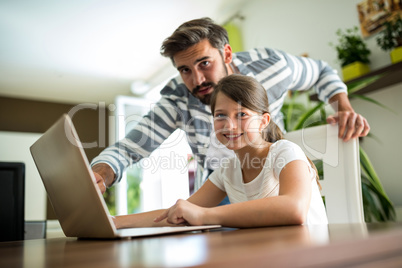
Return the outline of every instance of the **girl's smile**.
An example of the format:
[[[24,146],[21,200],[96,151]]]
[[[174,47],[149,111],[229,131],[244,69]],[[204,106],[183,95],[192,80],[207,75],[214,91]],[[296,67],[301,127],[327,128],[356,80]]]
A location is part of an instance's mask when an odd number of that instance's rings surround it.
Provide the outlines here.
[[[234,141],[240,138],[243,134],[243,133],[239,134],[221,134],[228,139],[230,141]]]
[[[264,128],[263,123],[262,116],[256,112],[241,106],[241,104],[234,101],[223,93],[218,93],[216,101],[216,106],[214,112],[214,126],[217,139],[229,149],[236,151],[251,146],[257,146],[263,143],[260,131]]]

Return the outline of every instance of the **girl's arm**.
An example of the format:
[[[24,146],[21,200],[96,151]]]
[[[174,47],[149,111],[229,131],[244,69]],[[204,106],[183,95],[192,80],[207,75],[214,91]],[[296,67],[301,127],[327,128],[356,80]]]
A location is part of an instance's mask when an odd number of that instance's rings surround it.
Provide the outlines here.
[[[186,223],[186,221],[182,220],[174,222],[169,223],[165,220],[161,219],[162,220],[155,221],[155,217],[156,218],[167,211],[166,209],[160,209],[162,210],[157,210],[141,213],[126,215],[113,217],[116,228],[147,227],[168,226],[173,224],[174,225]],[[213,207],[219,204],[223,200],[226,195],[226,193],[222,191],[218,188],[211,182],[207,180],[198,191],[188,198],[188,201],[180,200],[176,204],[182,201],[186,202],[190,202],[193,206],[200,207]],[[194,225],[199,225],[197,224],[191,224]]]
[[[304,223],[308,212],[311,196],[311,180],[310,173],[307,164],[301,160],[296,160],[287,164],[282,170],[280,174],[280,183],[279,196],[271,197],[222,206],[216,207],[200,207],[183,200],[179,200],[176,205],[165,211],[161,216],[156,219],[158,221],[166,219],[170,223],[181,223],[186,222],[192,225],[199,225],[218,224],[229,227],[253,227],[300,224]],[[216,202],[215,200],[206,206]]]
[[[141,213],[131,214],[112,217],[113,220],[116,228],[118,229],[122,228],[145,227],[147,227],[168,226],[169,225],[165,220],[157,223],[153,220],[167,209],[160,209],[162,210],[157,210]]]
[[[206,223],[206,216],[205,212],[209,209],[212,209],[220,203],[225,197],[226,193],[222,191],[216,186],[208,179],[207,179],[200,189],[193,194],[187,201],[179,199],[176,204],[167,210],[160,214],[158,216],[155,220],[156,223],[163,221],[167,221],[167,223],[174,224],[181,224],[200,225],[215,224],[213,223]]]

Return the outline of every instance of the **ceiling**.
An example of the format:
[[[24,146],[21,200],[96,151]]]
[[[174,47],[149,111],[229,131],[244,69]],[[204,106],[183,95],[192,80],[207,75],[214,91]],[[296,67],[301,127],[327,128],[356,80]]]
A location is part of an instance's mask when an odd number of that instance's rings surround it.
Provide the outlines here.
[[[207,16],[222,24],[237,12],[247,0],[123,0],[118,1],[94,0],[73,0],[69,1],[39,0],[1,0],[0,5],[0,95],[4,96],[70,103],[101,102],[112,103],[116,95],[129,95],[132,83],[149,85],[153,88],[164,81],[175,73],[170,61],[159,54],[160,45],[180,24],[187,20]]]

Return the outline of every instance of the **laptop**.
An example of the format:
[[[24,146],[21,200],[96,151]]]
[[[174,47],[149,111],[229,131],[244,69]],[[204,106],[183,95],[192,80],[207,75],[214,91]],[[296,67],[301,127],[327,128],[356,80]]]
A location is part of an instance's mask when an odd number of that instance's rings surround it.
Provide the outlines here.
[[[68,237],[90,238],[105,239],[124,237],[136,237],[151,236],[174,233],[198,231],[222,227],[218,225],[194,226],[132,228],[120,229],[116,229],[95,179],[84,151],[71,119],[66,113],[42,135],[30,148],[31,153],[47,192],[50,201],[64,233]]]

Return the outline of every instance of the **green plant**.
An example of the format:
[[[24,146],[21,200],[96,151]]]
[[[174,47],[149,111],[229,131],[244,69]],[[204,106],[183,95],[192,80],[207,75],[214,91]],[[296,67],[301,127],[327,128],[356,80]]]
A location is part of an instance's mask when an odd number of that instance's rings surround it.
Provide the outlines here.
[[[126,170],[127,186],[127,209],[129,214],[139,212],[140,208],[140,184],[142,180],[142,170],[139,164],[135,164]],[[111,186],[113,187],[107,189],[103,196],[109,211],[110,215],[117,215],[116,202],[116,191],[115,186]]]
[[[400,15],[398,14],[395,18],[384,23],[385,28],[381,31],[376,39],[377,43],[380,47],[382,50],[386,51],[391,50],[400,46],[402,46],[402,19]]]
[[[115,204],[116,196],[114,187],[110,188],[108,188],[103,195],[105,202],[107,206],[108,210],[111,216],[112,215],[116,215],[116,208]]]
[[[360,146],[360,158],[362,189],[365,222],[380,221],[394,221],[396,216],[394,207],[383,188],[380,179],[374,170],[373,166],[364,150]],[[326,110],[323,102],[310,101],[309,94],[302,94],[307,98],[303,99],[299,98],[299,93],[295,93],[289,100],[287,100],[281,110],[284,116],[285,131],[294,131],[303,128],[326,124]],[[380,76],[369,78],[348,86],[349,99],[360,98],[385,108],[385,106],[370,98],[354,93],[359,89],[377,80]],[[318,172],[322,175],[322,166],[317,165]]]
[[[359,61],[365,64],[370,64],[369,56],[371,52],[367,47],[360,34],[358,34],[358,27],[354,27],[349,29],[344,30],[339,29],[335,32],[338,37],[338,44],[336,45],[330,43],[331,46],[335,47],[337,54],[338,59],[342,67],[343,67],[354,62]]]
[[[127,183],[128,187],[127,192],[127,206],[128,212],[129,214],[138,212],[140,208],[140,186],[142,179],[142,170],[140,166],[141,165],[136,164],[127,169]]]

